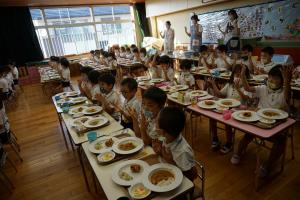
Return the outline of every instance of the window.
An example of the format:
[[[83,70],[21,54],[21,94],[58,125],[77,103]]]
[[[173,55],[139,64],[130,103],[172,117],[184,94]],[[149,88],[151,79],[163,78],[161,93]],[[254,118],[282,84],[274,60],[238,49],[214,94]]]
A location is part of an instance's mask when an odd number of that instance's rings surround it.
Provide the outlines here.
[[[95,49],[106,48],[115,44],[130,44],[135,43],[135,31],[131,8],[129,5],[118,5],[110,6],[94,6],[50,8],[36,8],[30,9],[33,23],[35,27],[39,42],[42,49],[43,53],[46,58],[52,55],[61,56],[65,55],[85,53]]]

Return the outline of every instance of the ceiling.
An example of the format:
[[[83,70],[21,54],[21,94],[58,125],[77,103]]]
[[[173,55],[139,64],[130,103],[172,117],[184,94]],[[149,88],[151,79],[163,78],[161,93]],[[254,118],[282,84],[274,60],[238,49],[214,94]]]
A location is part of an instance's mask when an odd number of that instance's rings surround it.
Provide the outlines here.
[[[105,4],[123,4],[136,3],[145,2],[145,0],[0,0],[0,6],[29,6],[36,7],[55,6],[61,6],[80,5],[86,5]]]

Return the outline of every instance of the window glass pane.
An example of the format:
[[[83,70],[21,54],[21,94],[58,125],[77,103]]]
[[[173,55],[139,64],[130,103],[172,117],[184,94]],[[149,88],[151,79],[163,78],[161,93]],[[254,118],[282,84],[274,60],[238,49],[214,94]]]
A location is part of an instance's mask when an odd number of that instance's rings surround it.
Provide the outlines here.
[[[112,9],[114,9],[110,6],[95,6],[94,8],[93,6],[94,18],[95,16],[95,21],[111,21],[113,20]]]
[[[51,56],[51,52],[50,43],[47,33],[46,29],[36,29],[36,33],[39,41],[40,46],[43,52],[44,57],[47,58]]]
[[[96,49],[95,36],[94,30],[93,26],[82,26],[78,27],[74,27],[56,28],[49,28],[49,32],[54,51],[55,51],[55,55],[66,55],[83,53],[88,52],[93,49]]]
[[[44,10],[45,14],[45,17],[48,25],[55,25],[66,24],[70,24],[71,22],[69,17],[69,13],[67,8],[52,8],[50,9],[46,9]]]
[[[92,22],[92,19],[90,9],[89,7],[80,7],[78,8],[69,8],[69,13],[70,19],[72,24],[77,23],[81,23]]]
[[[32,19],[34,26],[41,26],[45,25],[44,20],[42,16],[41,10],[39,9],[30,9],[30,11]]]
[[[96,25],[98,40],[100,48],[105,48],[106,45],[113,46],[111,45],[118,44],[122,45],[127,44],[131,44],[135,43],[135,33],[134,26],[132,22],[125,22],[127,23],[103,24],[98,24]]]
[[[130,6],[124,5],[120,6],[114,6],[113,8],[114,20],[131,20],[131,17]]]

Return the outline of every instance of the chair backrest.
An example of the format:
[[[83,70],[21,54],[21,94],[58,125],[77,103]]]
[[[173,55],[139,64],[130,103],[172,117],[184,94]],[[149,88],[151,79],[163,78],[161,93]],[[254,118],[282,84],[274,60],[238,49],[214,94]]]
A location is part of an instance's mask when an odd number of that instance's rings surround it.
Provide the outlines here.
[[[205,190],[205,170],[204,165],[200,163],[201,162],[195,160],[196,165],[197,167],[198,177],[201,181],[202,197],[204,200]],[[199,167],[199,171],[198,169]]]
[[[7,156],[7,154],[4,150],[0,144],[0,168],[3,168],[5,164]]]

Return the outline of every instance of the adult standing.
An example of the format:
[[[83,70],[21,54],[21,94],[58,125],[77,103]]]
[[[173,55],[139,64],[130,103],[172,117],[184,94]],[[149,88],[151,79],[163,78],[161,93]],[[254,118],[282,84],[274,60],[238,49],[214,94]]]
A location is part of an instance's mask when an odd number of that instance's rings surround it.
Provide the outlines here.
[[[226,46],[228,51],[235,51],[240,50],[240,26],[237,13],[236,12],[234,9],[230,10],[229,9],[228,14],[229,20],[226,25],[225,30],[223,32],[219,24],[218,27],[221,33],[225,36],[224,43]]]
[[[191,18],[192,24],[190,28],[190,32],[187,31],[187,27],[185,27],[185,32],[190,38],[190,46],[191,50],[196,51],[194,52],[199,52],[200,48],[200,47],[202,44],[202,35],[203,29],[201,25],[201,24],[197,23],[200,21],[197,15],[195,13]]]
[[[171,27],[171,25],[170,21],[165,21],[167,22],[165,24],[166,28],[163,33],[161,30],[160,35],[164,40],[164,50],[166,53],[171,52],[175,51],[174,50],[174,39],[175,35],[174,31]]]

